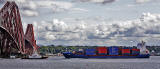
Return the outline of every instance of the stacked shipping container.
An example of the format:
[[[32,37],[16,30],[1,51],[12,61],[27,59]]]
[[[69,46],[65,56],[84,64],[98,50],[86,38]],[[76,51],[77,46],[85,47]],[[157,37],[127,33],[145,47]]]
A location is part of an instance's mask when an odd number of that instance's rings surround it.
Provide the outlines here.
[[[86,49],[85,51],[85,55],[96,55],[96,49]]]
[[[107,47],[97,47],[98,56],[99,55],[107,55]]]
[[[77,52],[77,54],[82,55],[85,53],[85,55],[138,55],[140,54],[140,49],[133,48],[129,47],[119,47],[113,46],[111,47],[97,47],[97,49],[86,49],[84,52],[82,51]],[[97,51],[97,54],[96,53]]]
[[[140,49],[132,49],[131,51],[133,52],[130,54],[135,55],[139,55],[140,53]]]
[[[130,55],[131,52],[129,48],[127,49],[128,48],[125,48],[121,49],[122,56],[123,55]]]
[[[108,47],[109,53],[109,55],[119,55],[119,48],[115,46],[113,47]]]

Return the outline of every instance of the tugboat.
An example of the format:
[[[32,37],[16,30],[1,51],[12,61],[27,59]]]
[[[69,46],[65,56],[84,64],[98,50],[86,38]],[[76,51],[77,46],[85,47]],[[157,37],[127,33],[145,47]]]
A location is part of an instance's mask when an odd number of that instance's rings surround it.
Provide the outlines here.
[[[37,53],[37,48],[36,50],[34,46],[33,49],[34,47],[33,52],[33,54],[32,55],[28,55],[28,56],[21,58],[24,59],[45,59],[49,57],[45,56],[42,56]]]
[[[43,57],[36,52],[35,53],[28,57],[28,59],[44,59],[49,57]]]
[[[103,46],[105,47],[98,47],[95,49],[85,49],[84,51],[68,52],[64,52],[63,54],[65,58],[149,58],[150,56],[149,51],[146,49],[145,42],[142,41],[142,43],[138,43],[137,46],[138,47],[119,47],[115,46],[107,47]]]
[[[49,57],[45,56],[42,56],[40,55],[36,52],[33,53],[33,54],[26,57],[21,58],[24,59],[45,59]]]

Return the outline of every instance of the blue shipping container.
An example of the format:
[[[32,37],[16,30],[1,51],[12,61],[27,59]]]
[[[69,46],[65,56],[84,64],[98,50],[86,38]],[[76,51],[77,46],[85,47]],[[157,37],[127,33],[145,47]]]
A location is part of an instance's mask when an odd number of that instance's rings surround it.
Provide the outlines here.
[[[133,49],[133,47],[124,47],[121,49]]]
[[[118,55],[119,53],[118,54],[119,48],[117,47],[111,47],[107,48],[109,49],[109,55]]]
[[[86,55],[96,55],[96,49],[86,49],[85,52]]]

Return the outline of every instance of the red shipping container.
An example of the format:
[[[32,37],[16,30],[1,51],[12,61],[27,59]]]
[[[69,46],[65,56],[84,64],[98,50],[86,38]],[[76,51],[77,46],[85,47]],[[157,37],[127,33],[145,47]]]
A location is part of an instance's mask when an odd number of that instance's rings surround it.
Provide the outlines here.
[[[122,49],[122,54],[127,53],[131,54],[130,53],[130,49]]]
[[[98,54],[107,54],[107,47],[97,47]]]
[[[132,49],[132,51],[140,51],[140,49]]]

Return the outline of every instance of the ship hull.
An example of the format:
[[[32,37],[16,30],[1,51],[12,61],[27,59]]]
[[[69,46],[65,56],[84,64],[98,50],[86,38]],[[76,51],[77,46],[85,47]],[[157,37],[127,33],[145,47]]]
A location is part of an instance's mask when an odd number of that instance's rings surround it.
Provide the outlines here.
[[[145,54],[135,55],[79,55],[71,53],[63,53],[64,57],[67,58],[149,58],[151,56],[149,54]]]

